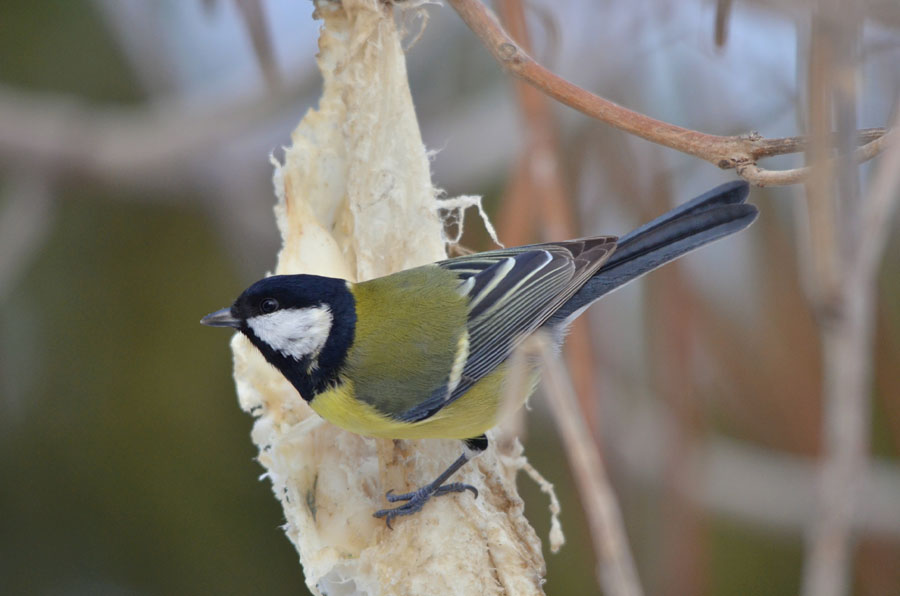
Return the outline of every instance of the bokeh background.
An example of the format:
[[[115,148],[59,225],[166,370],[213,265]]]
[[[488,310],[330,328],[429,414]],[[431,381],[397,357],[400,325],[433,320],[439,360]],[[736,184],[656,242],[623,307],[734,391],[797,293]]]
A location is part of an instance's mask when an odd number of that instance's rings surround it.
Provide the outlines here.
[[[278,245],[269,160],[320,93],[315,59],[317,27],[307,0],[4,0],[0,5],[0,591],[4,594],[305,594],[296,552],[278,529],[283,520],[248,438],[252,420],[237,408],[226,334],[199,326],[199,317],[224,305],[272,266]],[[609,469],[644,588],[648,594],[795,594],[800,590],[806,533],[815,511],[815,464],[822,451],[822,356],[816,320],[804,283],[805,217],[802,186],[753,190],[762,216],[752,229],[683,260],[602,301],[566,352],[577,390]],[[735,174],[619,132],[516,87],[449,7],[427,6],[428,24],[418,41],[422,12],[405,12],[410,80],[425,141],[434,152],[434,181],[450,195],[479,193],[507,245],[593,233],[621,233]],[[535,56],[554,71],[610,99],[670,122],[716,134],[794,135],[804,133],[809,15],[805,4],[759,0],[733,2],[724,38],[715,39],[716,1],[528,1],[525,24]],[[867,471],[854,524],[853,594],[900,594],[900,237],[895,219],[878,279]],[[536,396],[522,437],[531,462],[558,486],[567,545],[548,559],[547,594],[597,594],[590,537],[545,399]],[[862,1],[856,117],[860,128],[886,126],[900,89],[900,10],[894,2]],[[542,537],[549,528],[546,498],[525,478],[521,479],[528,514]],[[470,214],[462,243],[473,250],[491,247],[478,218]],[[771,159],[771,167],[797,167],[803,156]],[[859,170],[864,195],[873,165]]]

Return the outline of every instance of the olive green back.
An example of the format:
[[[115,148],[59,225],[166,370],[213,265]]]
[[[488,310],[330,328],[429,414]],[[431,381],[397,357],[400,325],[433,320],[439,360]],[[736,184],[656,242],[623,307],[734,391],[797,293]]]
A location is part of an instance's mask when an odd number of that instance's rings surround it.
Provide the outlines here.
[[[346,375],[353,380],[356,398],[371,405],[382,413],[397,416],[430,396],[432,392],[447,381],[455,359],[461,335],[466,332],[468,299],[457,292],[459,281],[455,274],[432,264],[354,285],[350,288],[356,300],[357,320],[354,342],[347,359]]]

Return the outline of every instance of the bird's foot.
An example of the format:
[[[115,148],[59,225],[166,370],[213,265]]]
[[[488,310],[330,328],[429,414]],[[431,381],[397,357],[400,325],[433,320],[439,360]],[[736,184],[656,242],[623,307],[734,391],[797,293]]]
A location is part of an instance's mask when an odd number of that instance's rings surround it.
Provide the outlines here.
[[[392,503],[403,502],[403,504],[393,508],[378,510],[373,515],[378,518],[384,518],[388,528],[392,529],[391,523],[394,518],[415,513],[422,509],[426,502],[433,497],[453,493],[463,492],[469,489],[477,499],[478,491],[474,486],[463,483],[452,483],[440,485],[436,483],[431,483],[415,491],[402,494],[394,494],[392,490],[385,494],[387,500]]]

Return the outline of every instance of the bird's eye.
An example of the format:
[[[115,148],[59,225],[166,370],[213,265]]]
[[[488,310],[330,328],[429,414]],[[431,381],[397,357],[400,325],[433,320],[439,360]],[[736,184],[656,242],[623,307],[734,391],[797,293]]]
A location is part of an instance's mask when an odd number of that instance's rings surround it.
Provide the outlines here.
[[[273,298],[266,298],[261,302],[260,306],[260,310],[264,313],[268,314],[273,312],[278,309],[279,305],[277,300]]]

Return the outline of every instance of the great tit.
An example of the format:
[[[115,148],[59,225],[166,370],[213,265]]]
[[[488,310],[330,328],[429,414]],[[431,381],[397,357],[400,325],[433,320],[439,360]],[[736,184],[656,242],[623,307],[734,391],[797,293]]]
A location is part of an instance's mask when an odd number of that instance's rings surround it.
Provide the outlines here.
[[[340,427],[362,435],[397,439],[452,438],[467,442],[462,455],[434,481],[409,494],[386,493],[388,502],[403,504],[374,513],[390,526],[392,519],[418,511],[433,496],[469,490],[478,497],[474,486],[446,481],[476,453],[488,447],[484,433],[497,423],[511,354],[530,334],[542,328],[560,344],[570,323],[595,300],[639,276],[694,249],[746,228],[757,216],[757,208],[746,203],[748,184],[734,181],[718,187],[678,207],[621,238],[601,236],[497,250],[453,258],[359,283],[312,275],[276,275],[258,281],[245,290],[231,306],[203,317],[201,324],[236,328],[290,381],[315,412]],[[524,394],[516,397],[520,406],[535,387],[533,383]]]

